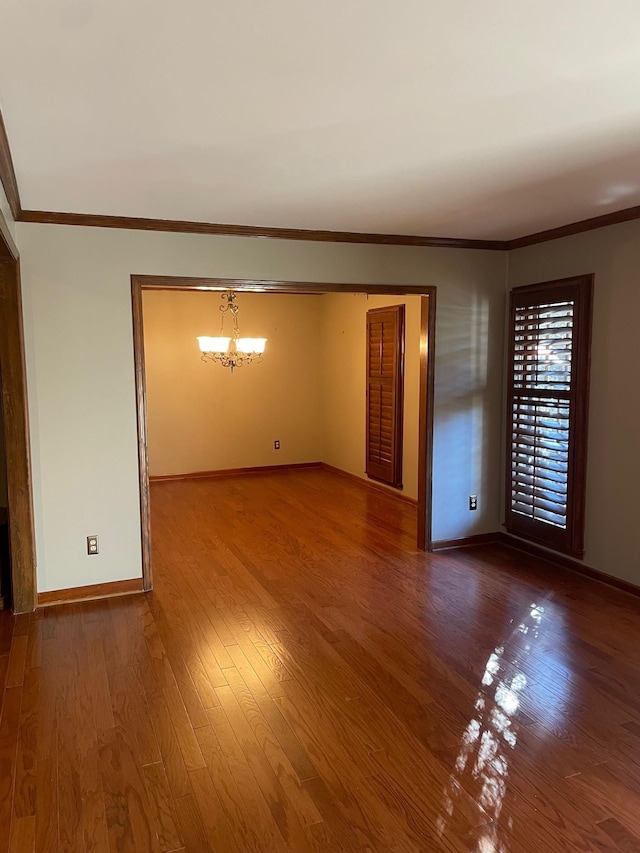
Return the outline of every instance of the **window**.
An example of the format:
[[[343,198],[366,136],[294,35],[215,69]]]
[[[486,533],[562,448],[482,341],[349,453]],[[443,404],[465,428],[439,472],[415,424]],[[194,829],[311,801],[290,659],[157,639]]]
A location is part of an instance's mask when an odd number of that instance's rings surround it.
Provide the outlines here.
[[[588,412],[589,368],[593,275],[512,289],[510,305],[510,347],[507,408],[507,440],[506,527],[509,532],[574,556],[582,557],[584,552],[584,522]]]
[[[402,450],[404,351],[404,335],[405,305],[368,310],[366,332],[367,347],[366,360],[367,367],[366,420],[366,472],[369,477],[402,489]]]

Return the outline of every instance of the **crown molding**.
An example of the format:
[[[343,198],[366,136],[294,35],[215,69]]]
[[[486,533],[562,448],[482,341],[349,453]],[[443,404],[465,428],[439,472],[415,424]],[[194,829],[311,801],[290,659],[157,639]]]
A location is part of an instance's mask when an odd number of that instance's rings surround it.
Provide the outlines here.
[[[261,238],[359,244],[509,251],[633,220],[640,219],[640,205],[509,240],[488,240],[370,233],[266,227],[211,223],[190,221],[27,210],[20,210],[16,220],[21,222],[150,231]]]
[[[502,250],[506,247],[504,241],[404,235],[302,229],[223,224],[190,221],[57,212],[24,210],[18,219],[23,222],[139,230],[231,236],[341,243],[389,245],[490,250]]]
[[[14,219],[19,222],[181,233],[341,243],[505,251],[509,251],[633,220],[640,219],[640,205],[582,220],[562,226],[507,240],[492,240],[321,230],[251,226],[190,221],[34,210],[23,210],[4,121],[0,109],[0,178]]]
[[[6,129],[1,110],[0,113],[0,180],[3,186],[11,212],[15,220],[19,219],[22,212],[17,182],[15,173]]]
[[[537,244],[625,222],[640,219],[640,205],[578,221],[573,223],[506,241],[506,247],[509,251]]]

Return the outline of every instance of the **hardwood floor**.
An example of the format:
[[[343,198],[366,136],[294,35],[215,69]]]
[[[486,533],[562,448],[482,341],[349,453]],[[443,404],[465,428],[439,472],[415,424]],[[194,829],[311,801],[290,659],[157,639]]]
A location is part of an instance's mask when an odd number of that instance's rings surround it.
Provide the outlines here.
[[[0,850],[21,853],[52,851],[295,851],[473,851],[477,853],[640,850],[640,600],[498,545],[425,555],[415,551],[415,508],[319,469],[286,473],[156,484],[152,488],[155,588],[152,594],[54,607],[16,618],[0,611]]]

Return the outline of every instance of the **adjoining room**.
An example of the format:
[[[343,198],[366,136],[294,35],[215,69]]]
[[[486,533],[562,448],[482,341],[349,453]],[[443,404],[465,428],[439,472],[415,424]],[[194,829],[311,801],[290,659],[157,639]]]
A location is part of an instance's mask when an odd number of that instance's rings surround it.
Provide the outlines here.
[[[214,522],[221,510],[213,498],[216,489],[239,492],[247,480],[265,492],[265,504],[281,483],[298,484],[302,492],[296,498],[307,516],[315,515],[314,495],[321,483],[326,491],[347,489],[379,515],[370,514],[369,523],[402,527],[412,551],[416,549],[419,483],[420,423],[427,420],[427,406],[431,406],[426,367],[427,296],[338,292],[239,292],[150,286],[142,290],[147,449],[152,501],[168,493],[201,494],[206,485],[212,512],[207,521],[208,534],[216,533]],[[265,354],[236,365],[226,355],[201,357],[196,338],[226,331],[240,323],[240,335],[267,338]],[[424,472],[421,488],[425,488],[428,467],[423,455]],[[248,513],[247,523],[256,524],[254,513]],[[215,482],[232,477],[234,482]]]

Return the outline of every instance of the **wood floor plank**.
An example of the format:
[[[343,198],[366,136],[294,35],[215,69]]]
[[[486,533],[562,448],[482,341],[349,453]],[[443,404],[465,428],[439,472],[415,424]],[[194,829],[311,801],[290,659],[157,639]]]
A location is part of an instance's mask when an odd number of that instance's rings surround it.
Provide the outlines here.
[[[97,624],[93,622],[87,630],[87,622],[84,622],[87,639],[87,652],[92,675],[92,684],[94,693],[95,723],[99,730],[114,728],[115,724],[113,714],[111,693],[106,665],[103,636],[108,636],[110,621],[102,620]]]
[[[570,789],[576,798],[586,798],[599,821],[609,818],[617,819],[629,830],[640,837],[640,814],[638,810],[638,799],[640,795],[640,773],[617,761],[613,760],[596,765],[585,772],[570,777],[568,781]]]
[[[14,687],[22,684],[23,680],[26,663],[28,640],[27,635],[23,634],[14,637],[10,653],[6,683],[6,687]]]
[[[165,853],[179,849],[183,846],[183,840],[177,827],[178,823],[173,799],[164,767],[161,761],[143,767],[144,776],[160,850]]]
[[[157,629],[168,658],[174,678],[193,728],[197,728],[208,724],[208,719],[198,691],[186,660],[185,638],[182,629],[179,633],[171,625],[162,607],[151,598],[150,605]]]
[[[276,819],[279,815],[277,809],[280,799],[276,789],[272,796],[269,779],[262,788],[260,784],[261,779],[256,779],[251,761],[253,756],[245,753],[234,731],[233,726],[224,709],[223,702],[228,705],[231,698],[231,689],[228,687],[218,688],[218,693],[224,694],[221,698],[221,707],[210,710],[211,727],[215,734],[226,763],[227,772],[233,776],[248,820],[255,826],[260,844],[267,845],[274,850],[286,850],[287,846],[282,836]],[[219,780],[220,776],[218,771],[216,775]]]
[[[58,775],[58,800],[60,845],[63,850],[83,852],[84,848],[83,818],[80,788],[81,757],[77,738],[78,728],[76,685],[70,676],[60,684],[56,699],[57,737]]]
[[[209,776],[230,828],[231,836],[235,838],[240,849],[250,849],[260,844],[253,825],[244,813],[242,802],[242,796],[221,748],[219,741],[212,726],[197,730],[197,735],[207,766]],[[220,707],[216,713],[220,713]]]
[[[159,853],[159,843],[154,824],[154,812],[149,802],[141,768],[137,765],[125,731],[117,727],[100,732],[99,751],[99,762],[106,807],[106,814],[110,847],[113,853],[131,853],[142,850]]]
[[[297,777],[300,782],[318,775],[316,770],[307,753],[291,728],[282,715],[278,707],[240,648],[236,647],[232,654],[237,670],[245,683],[249,686],[252,696],[273,733],[277,739]]]
[[[613,818],[609,818],[599,823],[599,827],[613,840],[619,853],[637,853],[640,849],[640,836],[631,832],[622,824],[617,820]]]
[[[195,799],[201,815],[206,835],[214,850],[220,850],[240,853],[245,848],[239,844],[239,837],[232,828],[207,768],[190,771],[190,777]]]
[[[36,739],[36,759],[35,824],[36,850],[54,853],[59,850],[58,746],[58,727],[56,715],[56,677],[59,671],[56,664],[58,660],[56,639],[46,626],[48,622],[52,624],[51,618],[42,620],[43,631],[41,680],[39,692],[38,725]]]
[[[81,814],[82,829],[86,853],[108,853],[110,846],[104,792],[100,769],[100,748],[98,730],[94,722],[96,718],[95,696],[92,675],[89,665],[88,651],[84,642],[80,650],[80,665],[76,681],[76,693],[78,704],[77,725],[77,747],[80,761],[78,785],[82,805]]]
[[[112,710],[114,723],[131,731],[135,739],[137,756],[141,765],[153,764],[161,760],[161,754],[143,687],[136,667],[126,666],[113,671],[109,678]]]
[[[0,712],[2,707],[2,697],[4,696],[4,692],[6,684],[7,675],[9,667],[9,653],[4,655],[0,656]]]
[[[35,839],[36,851],[47,851],[47,853],[54,853],[59,850],[59,828],[60,816],[58,806],[58,783],[57,750],[56,753],[39,760],[37,770]]]
[[[13,633],[14,639],[21,636],[27,636],[29,632],[29,627],[32,617],[30,613],[23,613],[15,616],[14,631]]]
[[[163,692],[164,701],[169,713],[183,758],[187,770],[193,770],[205,767],[205,763],[192,725],[178,689],[165,688]]]
[[[35,806],[38,719],[40,711],[39,693],[42,676],[39,668],[29,668],[25,675],[22,697],[20,723],[18,735],[18,744],[13,812],[16,818],[24,818],[35,815]]]
[[[289,848],[304,851],[308,846],[308,840],[304,832],[304,826],[320,820],[320,816],[309,797],[293,779],[293,774],[284,772],[284,763],[278,763],[274,749],[265,749],[265,741],[272,743],[266,736],[259,739],[242,706],[248,710],[254,699],[246,695],[247,689],[239,674],[229,670],[230,687],[218,689],[221,704],[253,775],[271,812],[273,819]]]
[[[11,648],[16,618],[9,610],[0,610],[0,656],[9,655]]]
[[[36,849],[35,846],[35,815],[15,819],[12,823],[11,828],[11,835],[9,853],[34,853]]]
[[[167,776],[174,798],[182,798],[191,794],[191,790],[188,774],[178,740],[164,696],[162,685],[158,683],[150,666],[141,665],[139,669],[140,680],[144,687],[146,700],[149,711],[149,721],[156,734],[160,752]]]
[[[198,853],[215,853],[214,842],[208,836],[204,817],[194,795],[190,794],[177,801],[176,808],[180,832],[185,841],[186,851],[198,851]]]
[[[19,686],[5,689],[0,722],[0,850],[8,848],[11,828],[14,786],[22,691]]]
[[[29,625],[27,649],[26,668],[29,669],[41,666],[42,660],[43,619],[41,615],[42,611],[36,611],[32,616]]]

